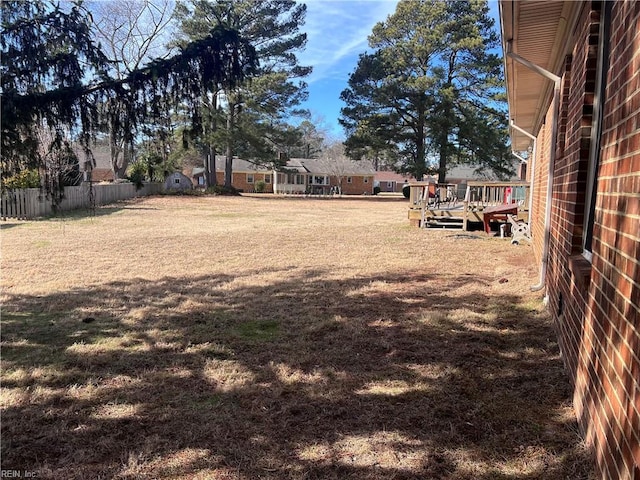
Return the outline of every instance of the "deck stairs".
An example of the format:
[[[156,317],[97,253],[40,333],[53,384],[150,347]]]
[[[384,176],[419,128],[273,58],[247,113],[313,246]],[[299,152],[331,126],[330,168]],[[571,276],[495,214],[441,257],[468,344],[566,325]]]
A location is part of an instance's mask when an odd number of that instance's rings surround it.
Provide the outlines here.
[[[463,217],[437,216],[427,216],[422,224],[423,228],[448,228],[463,229]]]

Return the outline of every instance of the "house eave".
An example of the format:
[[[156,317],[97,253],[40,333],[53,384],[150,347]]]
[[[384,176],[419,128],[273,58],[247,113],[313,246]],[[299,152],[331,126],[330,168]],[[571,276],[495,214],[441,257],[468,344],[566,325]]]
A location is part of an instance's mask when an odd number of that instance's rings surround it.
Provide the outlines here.
[[[510,120],[520,128],[535,136],[543,123],[545,115],[552,100],[553,82],[544,76],[519,62],[508,54],[512,52],[552,74],[560,76],[572,32],[580,12],[586,2],[565,1],[512,0],[499,0],[499,9],[503,50],[505,55],[504,66]],[[514,151],[524,151],[531,145],[531,138],[512,128],[511,133],[512,147]]]

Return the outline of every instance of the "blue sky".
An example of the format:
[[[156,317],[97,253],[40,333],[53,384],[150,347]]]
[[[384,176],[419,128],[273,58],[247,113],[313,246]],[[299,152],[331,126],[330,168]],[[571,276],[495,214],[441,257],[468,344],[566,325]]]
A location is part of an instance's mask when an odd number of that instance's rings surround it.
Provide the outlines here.
[[[322,118],[325,128],[329,128],[334,136],[343,137],[344,133],[338,122],[339,113],[343,104],[339,98],[341,92],[346,88],[349,76],[356,66],[359,55],[368,49],[367,38],[376,23],[384,20],[395,11],[397,0],[307,0],[307,13],[306,22],[302,30],[307,32],[308,38],[306,49],[299,54],[300,65],[310,65],[314,67],[314,71],[306,80],[308,84],[309,99],[304,106],[311,111],[313,119]],[[497,1],[491,0],[490,4],[492,16],[496,19],[496,29],[499,25],[497,19]]]

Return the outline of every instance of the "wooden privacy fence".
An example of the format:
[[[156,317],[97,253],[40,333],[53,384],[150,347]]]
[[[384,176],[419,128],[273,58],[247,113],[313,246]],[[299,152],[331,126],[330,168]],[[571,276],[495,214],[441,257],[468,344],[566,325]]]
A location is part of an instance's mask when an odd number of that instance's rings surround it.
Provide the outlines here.
[[[145,183],[141,189],[137,190],[135,185],[131,183],[95,184],[84,183],[83,185],[64,188],[64,196],[59,206],[60,211],[68,211],[83,208],[90,208],[136,197],[158,194],[163,191],[163,183]],[[25,220],[50,215],[54,212],[51,199],[46,197],[40,189],[31,188],[29,189],[17,189],[4,192],[0,197],[0,217],[4,220],[11,218]]]

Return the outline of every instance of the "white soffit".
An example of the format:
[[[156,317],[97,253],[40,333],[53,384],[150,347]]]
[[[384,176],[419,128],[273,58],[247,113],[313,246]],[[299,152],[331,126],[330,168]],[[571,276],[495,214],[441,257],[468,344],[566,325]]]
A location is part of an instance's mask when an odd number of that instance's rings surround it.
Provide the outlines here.
[[[503,49],[505,53],[505,69],[510,119],[519,127],[536,136],[552,99],[552,82],[518,62],[506,56],[508,51],[515,53],[541,68],[558,75],[567,49],[569,35],[572,29],[567,26],[575,24],[575,16],[585,2],[568,1],[500,0],[500,17]],[[532,141],[528,137],[512,129],[511,134],[513,151],[525,151]]]

